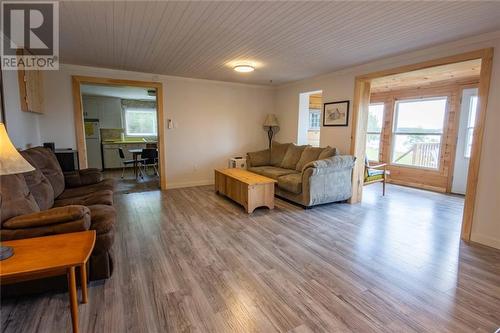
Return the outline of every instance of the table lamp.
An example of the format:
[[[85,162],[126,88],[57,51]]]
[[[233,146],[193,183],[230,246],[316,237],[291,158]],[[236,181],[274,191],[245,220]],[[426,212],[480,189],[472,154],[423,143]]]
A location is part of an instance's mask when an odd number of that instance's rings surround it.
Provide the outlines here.
[[[268,114],[263,125],[264,129],[267,130],[268,134],[269,144],[269,148],[271,148],[272,139],[274,135],[279,129],[279,124],[277,118],[274,114]]]
[[[6,175],[17,174],[32,171],[34,170],[34,167],[29,164],[19,153],[13,145],[9,138],[5,127],[3,123],[0,123],[0,176]],[[0,246],[0,260],[7,259],[13,255],[13,248],[5,246]]]

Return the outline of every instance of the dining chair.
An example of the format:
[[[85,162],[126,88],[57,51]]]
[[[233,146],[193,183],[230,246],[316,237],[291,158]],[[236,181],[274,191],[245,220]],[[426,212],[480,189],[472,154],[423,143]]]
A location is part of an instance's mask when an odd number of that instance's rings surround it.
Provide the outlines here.
[[[124,176],[125,168],[130,165],[134,165],[135,161],[133,159],[129,160],[126,159],[124,152],[122,148],[118,148],[119,157],[120,157],[122,164],[122,173],[121,177],[123,180]],[[145,161],[142,158],[137,160],[137,165],[141,179],[143,179],[143,172],[141,168],[141,164]]]
[[[158,175],[158,171],[157,167],[158,163],[158,150],[155,148],[146,148],[142,150],[141,157],[143,161],[142,164],[143,165],[145,169],[145,173],[147,174],[147,168],[148,166],[152,166],[155,172],[155,175]]]

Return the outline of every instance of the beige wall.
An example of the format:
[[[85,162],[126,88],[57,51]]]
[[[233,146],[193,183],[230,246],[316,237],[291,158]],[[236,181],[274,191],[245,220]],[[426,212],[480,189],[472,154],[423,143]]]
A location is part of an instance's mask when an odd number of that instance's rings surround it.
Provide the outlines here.
[[[5,113],[8,133],[11,140],[16,148],[23,149],[27,148],[27,147],[40,145],[40,136],[38,122],[39,118],[38,114],[22,111],[21,108],[18,81],[18,72],[9,70],[7,71],[2,71],[2,76],[4,95]]]
[[[54,141],[57,147],[76,147],[73,119],[73,103],[71,87],[71,75],[84,75],[135,80],[162,81],[164,86],[164,106],[166,118],[174,120],[176,128],[166,130],[166,157],[167,183],[169,188],[175,187],[208,184],[213,183],[213,168],[226,166],[228,158],[235,155],[244,155],[247,151],[264,148],[267,144],[266,134],[261,127],[266,115],[273,111],[273,89],[267,87],[155,75],[149,74],[70,65],[62,65],[60,71],[44,72],[45,86],[45,104],[46,114],[40,117],[40,131],[42,141]]]
[[[494,58],[492,78],[487,112],[478,188],[478,192],[472,234],[473,241],[500,248],[500,207],[499,203],[500,193],[500,174],[497,169],[500,164],[500,154],[497,146],[500,141],[500,133],[498,129],[500,122],[500,95],[498,91],[500,84],[500,32],[495,32],[466,39],[377,61],[336,72],[278,87],[275,98],[276,113],[282,126],[277,138],[280,141],[296,141],[298,125],[299,93],[321,89],[323,93],[323,102],[330,102],[340,100],[350,100],[352,109],[355,76],[395,67],[488,47],[494,47],[496,54]],[[321,146],[329,145],[339,148],[342,153],[348,153],[350,149],[352,112],[349,114],[349,127],[321,127]]]

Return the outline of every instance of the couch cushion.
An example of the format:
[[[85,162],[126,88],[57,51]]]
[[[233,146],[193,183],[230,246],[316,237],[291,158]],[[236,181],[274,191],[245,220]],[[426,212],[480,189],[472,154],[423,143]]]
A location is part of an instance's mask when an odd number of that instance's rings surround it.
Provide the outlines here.
[[[281,168],[290,169],[295,169],[298,162],[299,161],[303,151],[306,147],[310,147],[308,145],[298,146],[291,144],[288,148],[282,161],[280,165]]]
[[[108,251],[111,247],[114,241],[114,226],[116,222],[116,213],[115,209],[111,206],[103,205],[91,205],[87,207],[90,209],[91,223],[90,230],[96,230],[97,236],[95,246],[93,251],[93,255]]]
[[[295,174],[290,174],[278,177],[278,187],[282,189],[296,194],[300,194],[302,191],[302,174],[300,173],[293,173]]]
[[[111,206],[105,205],[89,205],[91,220],[91,225],[90,230],[96,230],[97,235],[101,234],[106,233],[112,230],[116,221],[116,213],[115,209]]]
[[[336,148],[333,148],[329,146],[325,147],[321,153],[320,153],[318,158],[319,160],[324,159],[335,156],[337,153]]]
[[[32,228],[48,226],[57,224],[61,224],[69,222],[73,222],[81,220],[84,226],[88,223],[87,227],[90,226],[90,212],[88,208],[84,206],[74,205],[68,205],[70,206],[59,207],[29,214],[24,214],[10,219],[3,224],[3,228],[13,229]]]
[[[293,144],[289,143],[282,144],[276,141],[273,141],[271,147],[271,152],[270,163],[272,166],[276,166],[278,167],[280,166],[285,155],[288,149],[288,148]]]
[[[54,200],[54,191],[52,186],[48,179],[44,176],[40,169],[36,168],[36,164],[32,161],[31,156],[25,153],[23,157],[36,169],[36,170],[22,174],[31,193],[39,206],[40,210],[47,210],[53,207]]]
[[[311,147],[306,147],[303,151],[299,160],[296,165],[296,170],[298,171],[302,171],[303,167],[308,163],[319,159],[320,152],[321,153],[324,149],[325,148]]]
[[[278,179],[278,177],[289,174],[294,173],[298,173],[297,171],[289,169],[285,169],[277,167],[269,166],[263,166],[259,167],[253,167],[248,169],[248,171],[256,173],[273,179]]]
[[[86,206],[99,204],[102,205],[113,205],[113,192],[109,190],[100,190],[90,193],[79,196],[61,199],[56,199],[54,203],[54,207],[60,207],[70,205],[81,205]]]
[[[78,197],[83,196],[94,193],[98,191],[106,190],[110,191],[114,191],[115,184],[115,180],[111,179],[104,179],[103,181],[91,185],[87,185],[79,187],[65,189],[64,192],[56,199],[64,199]]]
[[[368,168],[366,168],[366,172],[368,176],[369,177],[379,175],[383,175],[385,171],[380,169]]]
[[[247,164],[252,167],[264,166],[270,164],[270,151],[271,150],[268,149],[264,150],[254,152],[251,152],[247,153]]]
[[[41,211],[40,210],[37,203],[30,191],[22,174],[18,174],[14,175],[8,175],[0,176],[0,215],[1,223],[13,217],[21,215],[28,214]]]
[[[41,147],[34,147],[21,152],[22,155],[28,159],[29,158],[30,163],[34,163],[35,167],[41,171],[51,184],[54,192],[54,197],[58,197],[64,190],[65,186],[63,173],[58,161],[54,153],[50,149]]]
[[[377,180],[382,180],[383,178],[383,174],[378,174],[380,175],[374,175],[366,177],[364,180],[365,184],[367,182],[369,182]]]

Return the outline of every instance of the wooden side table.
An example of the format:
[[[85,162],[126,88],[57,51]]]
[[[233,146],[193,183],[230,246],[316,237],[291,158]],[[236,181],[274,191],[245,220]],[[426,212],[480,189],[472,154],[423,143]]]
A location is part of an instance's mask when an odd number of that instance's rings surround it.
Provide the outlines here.
[[[0,261],[0,284],[8,284],[66,274],[68,278],[68,285],[73,332],[78,332],[78,310],[75,268],[79,266],[81,275],[82,303],[87,303],[88,298],[87,293],[87,281],[86,264],[95,244],[96,234],[95,230],[86,231],[33,238],[2,242],[2,245],[9,246],[14,249],[14,255],[6,260]]]

